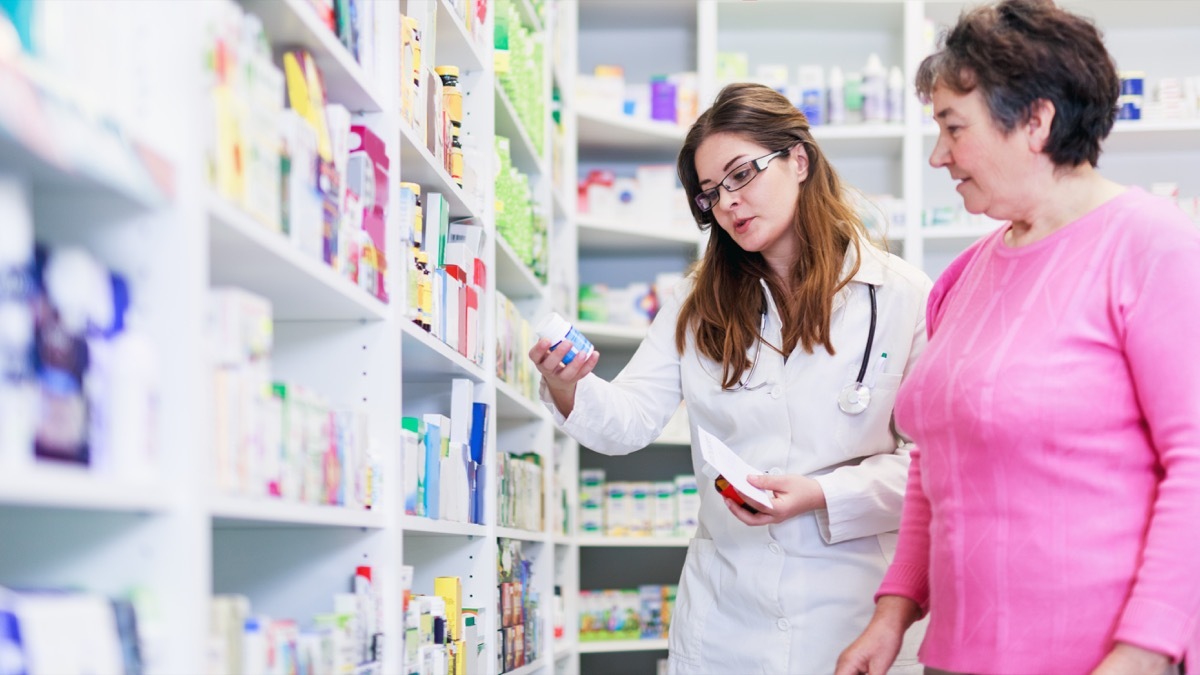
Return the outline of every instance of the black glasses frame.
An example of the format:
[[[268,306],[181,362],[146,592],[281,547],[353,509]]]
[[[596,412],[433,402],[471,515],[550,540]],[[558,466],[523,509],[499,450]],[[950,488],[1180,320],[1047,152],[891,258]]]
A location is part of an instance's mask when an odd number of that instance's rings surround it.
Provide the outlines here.
[[[743,188],[755,179],[758,174],[765,170],[772,159],[773,159],[789,151],[785,149],[776,151],[755,159],[743,163],[734,168],[715,186],[708,190],[702,191],[695,195],[694,201],[701,212],[710,212],[719,201],[719,189],[723,187],[728,192],[734,192]],[[729,177],[747,168],[752,166],[755,171],[739,185],[732,187],[726,184]]]

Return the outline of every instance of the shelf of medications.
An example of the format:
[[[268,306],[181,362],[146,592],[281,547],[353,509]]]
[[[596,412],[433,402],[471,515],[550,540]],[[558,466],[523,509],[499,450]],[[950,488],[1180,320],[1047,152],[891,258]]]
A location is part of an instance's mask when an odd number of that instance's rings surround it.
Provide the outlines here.
[[[536,9],[530,0],[514,0],[514,3],[518,10],[522,23],[534,33],[541,32],[543,28],[542,23],[542,19],[538,15]]]
[[[607,114],[580,110],[577,115],[577,128],[578,144],[581,149],[595,148],[641,152],[652,151],[675,154],[679,151],[687,129],[672,123],[633,118],[628,116]]]
[[[542,671],[547,665],[545,658],[540,658],[511,670],[503,672],[503,675],[530,675]]]
[[[379,529],[385,527],[385,514],[380,510],[370,510],[342,506],[309,504],[266,498],[256,498],[226,495],[215,495],[211,501],[209,509],[215,528],[245,527],[313,526]]]
[[[538,402],[532,401],[519,392],[513,385],[501,380],[496,380],[496,417],[501,420],[510,419],[528,421],[549,419],[549,412]]]
[[[575,321],[574,326],[588,338],[596,348],[602,351],[606,348],[632,349],[637,347],[647,335],[648,328],[643,326],[623,326],[583,321]]]
[[[677,223],[655,224],[636,219],[623,220],[601,219],[580,213],[577,220],[579,248],[589,251],[632,252],[644,253],[653,252],[674,253],[684,251],[695,251],[699,245],[701,234],[694,224],[681,222]]]
[[[506,527],[497,527],[496,532],[497,537],[527,542],[545,544],[549,539],[548,533],[543,532],[538,532],[516,528]]]
[[[665,637],[661,639],[581,641],[578,650],[580,654],[616,653],[620,652],[653,651],[668,650],[668,641]]]
[[[519,117],[505,90],[497,83],[495,87],[495,135],[509,138],[509,145],[512,162],[517,169],[531,177],[548,175],[540,154],[526,130],[523,122]]]
[[[382,320],[388,318],[390,307],[315,257],[300,250],[283,233],[271,230],[228,201],[214,194],[208,198],[211,285],[236,285],[271,300],[273,317],[278,320]]]
[[[353,112],[381,112],[387,109],[380,93],[364,69],[330,29],[321,23],[311,2],[307,0],[242,0],[243,7],[261,19],[269,41],[275,50],[303,47],[312,54],[320,70],[328,101],[342,104]]]
[[[0,57],[0,173],[23,176],[37,188],[52,188],[59,197],[90,204],[97,198],[123,209],[142,210],[159,206],[172,199],[175,179],[171,165],[151,149],[133,138],[111,120],[91,113],[61,90],[43,82],[49,76],[41,76],[32,62]]]
[[[902,124],[849,124],[847,125],[820,125],[811,127],[812,135],[821,148],[824,154],[834,157],[870,157],[891,156],[898,158],[902,155],[905,130]]]
[[[20,469],[6,468],[0,475],[0,506],[49,508],[76,511],[91,511],[111,513],[143,513],[152,514],[165,512],[171,504],[169,495],[165,488],[150,481],[133,482],[110,475],[81,468],[46,465]]]
[[[686,548],[691,538],[682,536],[662,537],[617,537],[597,535],[578,535],[575,540],[580,547],[631,548]]]
[[[483,70],[491,60],[490,50],[481,49],[468,30],[461,16],[450,4],[448,0],[436,0],[438,5],[436,47],[436,64],[431,64],[431,68],[442,65],[454,65],[459,67],[461,73]]]
[[[545,285],[519,257],[504,237],[497,235],[496,240],[496,288],[507,297],[514,300],[533,297],[541,297],[545,295],[546,289]]]
[[[478,524],[439,520],[432,520],[421,516],[405,515],[401,519],[404,535],[460,536],[477,537],[484,537],[488,535],[486,526]]]
[[[402,121],[398,125],[401,138],[400,149],[400,180],[407,182],[412,182],[421,185],[425,194],[435,192],[443,194],[449,205],[451,219],[472,217],[484,222],[479,205],[470,203],[465,192],[454,181],[441,162],[432,155],[423,140],[418,138],[415,131]]]
[[[402,344],[402,366],[404,382],[432,382],[445,381],[445,377],[464,377],[479,383],[485,382],[486,375],[481,366],[459,353],[443,342],[410,321],[404,320],[401,322]]]

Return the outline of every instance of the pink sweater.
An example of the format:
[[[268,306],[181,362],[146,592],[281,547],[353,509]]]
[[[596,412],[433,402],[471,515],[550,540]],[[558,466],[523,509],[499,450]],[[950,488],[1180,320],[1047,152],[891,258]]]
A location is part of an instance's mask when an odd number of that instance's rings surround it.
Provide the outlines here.
[[[930,343],[901,389],[895,410],[898,424],[921,448],[912,458],[898,551],[878,594],[909,597],[930,611],[930,624],[920,655],[926,665],[962,673],[1089,673],[1118,640],[1179,657],[1196,635],[1200,616],[1200,234],[1174,205],[1133,188],[1041,241],[1016,249],[1004,245],[1004,227],[971,247],[937,280],[928,304]]]

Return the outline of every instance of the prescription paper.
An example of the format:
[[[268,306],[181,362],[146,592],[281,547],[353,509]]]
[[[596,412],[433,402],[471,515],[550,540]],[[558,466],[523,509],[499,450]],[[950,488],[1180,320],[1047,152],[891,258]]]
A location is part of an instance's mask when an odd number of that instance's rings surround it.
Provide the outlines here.
[[[773,497],[769,492],[753,486],[746,480],[749,475],[763,473],[747,463],[729,448],[718,438],[703,428],[698,428],[701,454],[706,462],[721,475],[741,494],[761,506],[771,506]]]

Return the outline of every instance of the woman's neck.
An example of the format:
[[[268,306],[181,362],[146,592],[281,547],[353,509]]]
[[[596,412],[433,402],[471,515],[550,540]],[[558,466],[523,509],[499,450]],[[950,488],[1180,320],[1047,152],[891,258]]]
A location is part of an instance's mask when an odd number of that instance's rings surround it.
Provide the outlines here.
[[[1011,247],[1027,246],[1043,239],[1065,226],[1079,219],[1124,191],[1125,187],[1102,176],[1090,165],[1086,163],[1057,174],[1033,200],[1034,208],[1023,218],[1013,220],[1011,227],[1005,235],[1005,244]]]

